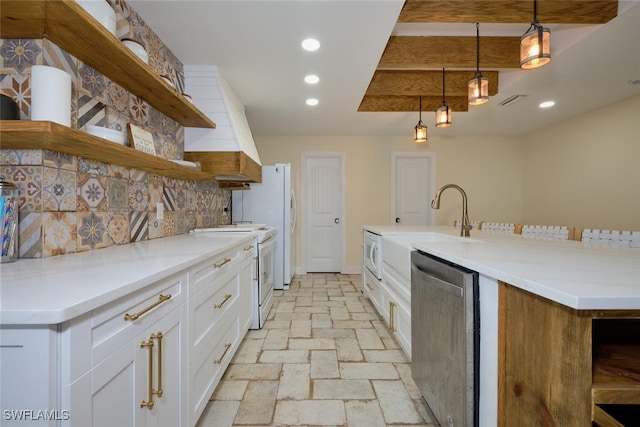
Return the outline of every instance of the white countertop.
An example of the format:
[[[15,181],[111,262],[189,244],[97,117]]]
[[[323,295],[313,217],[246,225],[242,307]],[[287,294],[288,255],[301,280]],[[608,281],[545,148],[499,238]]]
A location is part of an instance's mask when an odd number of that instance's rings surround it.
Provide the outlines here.
[[[510,235],[472,230],[470,239],[459,237],[460,229],[444,226],[425,227],[390,226],[367,226],[363,228],[393,240],[395,235],[399,243],[408,244],[419,250],[460,265],[492,278],[500,280],[527,291],[576,309],[627,309],[640,310],[640,248],[626,248],[597,246],[593,244],[571,241],[547,240],[529,238],[518,235]]]
[[[185,269],[234,246],[253,239],[254,233],[194,233],[84,252],[41,259],[20,259],[13,263],[0,264],[0,324],[57,324],[88,312],[104,304],[142,288],[160,279]]]

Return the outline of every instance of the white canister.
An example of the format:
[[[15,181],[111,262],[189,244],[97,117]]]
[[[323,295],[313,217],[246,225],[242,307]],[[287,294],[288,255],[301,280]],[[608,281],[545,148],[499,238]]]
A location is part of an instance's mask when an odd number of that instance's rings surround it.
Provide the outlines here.
[[[71,77],[67,72],[50,66],[36,65],[31,68],[31,120],[52,121],[69,127],[71,124]]]
[[[77,0],[77,2],[103,26],[114,35],[116,35],[117,24],[115,11],[106,0]]]

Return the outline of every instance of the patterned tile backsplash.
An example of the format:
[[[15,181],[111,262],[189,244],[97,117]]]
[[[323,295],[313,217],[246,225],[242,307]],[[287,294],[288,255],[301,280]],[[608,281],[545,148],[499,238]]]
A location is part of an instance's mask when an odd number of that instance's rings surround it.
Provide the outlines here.
[[[48,257],[182,234],[190,229],[230,223],[226,209],[230,199],[230,192],[219,188],[215,181],[187,181],[155,175],[142,171],[50,151],[0,149],[0,178],[15,183],[20,191],[19,256],[23,258]],[[32,65],[51,65],[63,70],[72,75],[72,127],[84,130],[88,124],[126,131],[126,123],[132,123],[153,133],[157,154],[168,159],[182,159],[184,152],[184,131],[183,127],[79,60],[46,39],[0,39],[0,90],[18,102],[21,120],[30,119],[31,97],[30,75]],[[179,92],[184,88],[183,65],[124,0],[111,0],[118,17],[117,36],[137,39],[145,45],[150,58],[149,64],[156,72],[170,76]],[[156,209],[161,204],[164,210],[163,219],[158,219]]]

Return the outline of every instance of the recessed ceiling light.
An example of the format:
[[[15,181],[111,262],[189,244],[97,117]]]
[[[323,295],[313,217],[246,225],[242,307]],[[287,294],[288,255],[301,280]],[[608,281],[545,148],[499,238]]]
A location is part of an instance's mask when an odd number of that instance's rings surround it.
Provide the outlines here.
[[[319,81],[320,80],[318,76],[313,74],[305,76],[304,81],[308,84],[317,84]]]
[[[319,101],[316,99],[314,98],[310,98],[306,100],[306,104],[310,106],[313,106],[318,105]]]
[[[320,46],[320,42],[317,40],[312,38],[308,38],[308,39],[303,40],[301,44],[303,48],[304,49],[308,51],[314,51],[318,50]]]
[[[541,108],[547,108],[551,107],[555,105],[555,101],[546,101],[539,104],[540,109]]]
[[[637,79],[633,79],[629,81],[629,84],[634,85],[639,85],[640,83],[640,78],[635,78]]]

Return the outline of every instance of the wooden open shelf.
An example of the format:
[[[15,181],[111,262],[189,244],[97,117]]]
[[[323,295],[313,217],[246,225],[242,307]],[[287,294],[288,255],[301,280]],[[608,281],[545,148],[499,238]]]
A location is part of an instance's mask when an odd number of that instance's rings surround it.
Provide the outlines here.
[[[604,345],[597,348],[594,355],[592,383],[592,394],[594,404],[640,404],[640,345]]]
[[[0,122],[0,149],[41,149],[53,151],[141,170],[155,174],[186,180],[213,180],[213,175],[185,166],[179,165],[171,161],[130,148],[53,122],[43,121],[19,121],[5,120]]]
[[[112,34],[99,23],[74,0],[2,0],[0,7],[0,38],[24,38],[37,39],[46,38],[90,66],[127,90],[143,99],[155,108],[183,126],[207,128],[215,128],[216,124],[163,80],[152,68],[141,60],[127,48]]]

